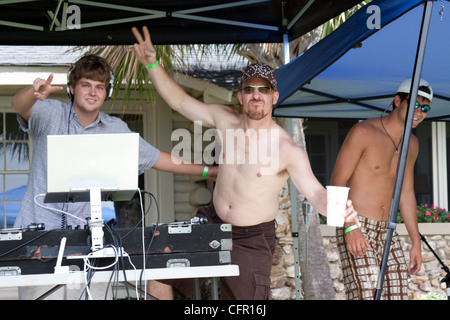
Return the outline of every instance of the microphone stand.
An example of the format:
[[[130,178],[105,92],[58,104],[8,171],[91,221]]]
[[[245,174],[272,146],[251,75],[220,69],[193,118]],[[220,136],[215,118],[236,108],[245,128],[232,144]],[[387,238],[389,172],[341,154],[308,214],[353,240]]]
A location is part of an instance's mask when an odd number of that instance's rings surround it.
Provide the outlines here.
[[[450,300],[450,270],[443,262],[429,244],[423,235],[419,233],[421,240],[427,245],[430,250],[434,255],[442,266],[442,269],[446,272],[446,276],[441,280],[442,283],[446,283],[447,299]]]

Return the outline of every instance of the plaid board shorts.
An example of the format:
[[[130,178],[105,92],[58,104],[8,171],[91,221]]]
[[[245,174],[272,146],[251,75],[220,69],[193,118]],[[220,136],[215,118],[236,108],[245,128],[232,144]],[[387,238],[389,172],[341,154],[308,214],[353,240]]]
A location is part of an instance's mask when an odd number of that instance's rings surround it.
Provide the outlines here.
[[[387,222],[377,221],[363,217],[358,216],[361,226],[360,230],[369,242],[370,248],[367,248],[366,254],[362,257],[353,255],[348,252],[344,232],[344,228],[336,228],[336,234],[346,293],[347,300],[374,300],[381,266],[386,239],[387,231]],[[381,300],[408,300],[408,270],[406,262],[398,235],[394,229],[381,295]]]

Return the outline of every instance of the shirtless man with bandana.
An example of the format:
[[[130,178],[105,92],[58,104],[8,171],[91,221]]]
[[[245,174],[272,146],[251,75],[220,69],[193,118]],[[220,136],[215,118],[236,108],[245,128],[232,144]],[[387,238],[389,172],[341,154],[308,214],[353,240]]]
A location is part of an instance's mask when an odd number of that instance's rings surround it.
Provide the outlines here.
[[[238,113],[228,106],[216,104],[206,104],[191,97],[173,80],[158,62],[148,29],[143,27],[143,37],[136,28],[131,29],[137,41],[134,47],[134,52],[139,61],[147,67],[150,77],[158,92],[171,108],[192,121],[201,121],[203,126],[216,128],[221,133],[222,139],[223,161],[219,162],[219,169],[213,196],[213,202],[209,207],[201,209],[198,214],[207,216],[210,222],[224,222],[232,224],[233,232],[233,249],[231,253],[232,263],[240,266],[240,277],[225,277],[221,282],[221,299],[268,299],[270,295],[270,271],[272,263],[272,254],[276,244],[274,220],[277,216],[279,205],[278,196],[286,181],[291,178],[296,187],[320,213],[326,215],[327,199],[326,190],[318,181],[313,173],[307,156],[301,148],[297,146],[287,132],[274,122],[271,116],[273,107],[276,103],[279,95],[277,90],[276,73],[271,67],[261,63],[251,65],[245,69],[241,78],[238,96],[242,109],[242,113]],[[150,282],[150,293],[160,299],[171,298],[171,287],[159,282]],[[346,211],[346,221],[357,224],[356,213],[349,200]],[[178,293],[188,297],[189,290],[183,286],[171,283]],[[233,143],[237,132],[245,132],[245,143]],[[253,158],[251,154],[263,154],[267,155],[271,159]],[[254,152],[257,147],[265,149]]]

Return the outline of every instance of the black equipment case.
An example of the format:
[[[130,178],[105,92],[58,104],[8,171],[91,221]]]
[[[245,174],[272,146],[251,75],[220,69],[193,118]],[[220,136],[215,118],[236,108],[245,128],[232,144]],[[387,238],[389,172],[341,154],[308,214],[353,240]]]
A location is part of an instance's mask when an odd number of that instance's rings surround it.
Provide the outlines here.
[[[115,254],[110,257],[93,258],[97,267],[110,266],[119,256],[120,269],[130,270],[134,268],[141,269],[145,264],[145,268],[161,268],[224,265],[230,264],[230,250],[232,249],[231,230],[231,224],[197,224],[189,223],[173,223],[156,225],[151,227],[123,228],[112,229],[104,227],[104,247]],[[80,230],[59,229],[47,231],[16,231],[0,230],[0,275],[17,275],[53,273],[57,258],[61,241],[65,236],[66,242],[61,265],[82,270],[84,262],[83,258],[91,252],[90,231],[86,229]],[[121,254],[121,247],[126,254]],[[92,264],[92,257],[88,263]],[[129,263],[130,258],[133,264]]]

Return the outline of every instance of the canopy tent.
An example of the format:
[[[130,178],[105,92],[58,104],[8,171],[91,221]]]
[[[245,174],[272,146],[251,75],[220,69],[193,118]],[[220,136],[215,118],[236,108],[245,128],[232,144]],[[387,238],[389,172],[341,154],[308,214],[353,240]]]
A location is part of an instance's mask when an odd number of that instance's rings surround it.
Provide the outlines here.
[[[405,79],[412,77],[424,7],[419,0],[399,0],[393,1],[375,0],[357,12],[335,31],[295,60],[277,70],[280,95],[278,106],[274,109],[273,116],[281,117],[364,119],[379,116],[389,106],[400,83]],[[450,8],[442,11],[441,2],[436,2],[433,7],[421,77],[430,83],[434,91],[434,97],[431,110],[428,114],[426,120],[450,121],[450,116],[450,59],[446,56],[450,49]],[[365,8],[376,6],[380,7],[381,30],[368,28],[367,24],[373,16],[374,12]]]
[[[286,34],[292,40],[306,33],[357,4],[361,0],[184,0],[26,0],[0,0],[0,44],[7,45],[126,45],[133,41],[130,31],[130,27],[148,25],[152,35],[152,41],[156,44],[262,43],[283,42],[283,38]]]
[[[362,1],[359,0],[175,0],[20,0],[0,0],[0,45],[128,45],[134,42],[130,30],[132,26],[148,25],[154,44],[268,43],[287,43],[310,31]],[[299,271],[296,267],[296,287],[297,299],[300,295]],[[298,238],[294,237],[294,255],[298,266]],[[292,221],[298,221],[293,200]],[[293,232],[297,232],[297,225],[293,223]]]

